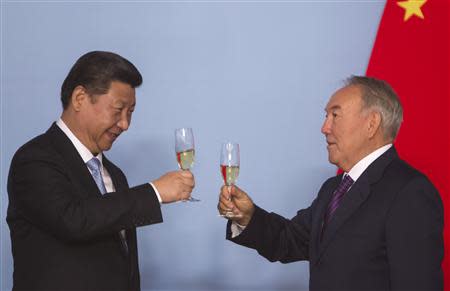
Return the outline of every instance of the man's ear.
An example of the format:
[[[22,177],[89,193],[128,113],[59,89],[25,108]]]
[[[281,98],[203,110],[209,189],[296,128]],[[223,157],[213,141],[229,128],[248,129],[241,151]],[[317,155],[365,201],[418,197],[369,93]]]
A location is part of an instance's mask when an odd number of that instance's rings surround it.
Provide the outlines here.
[[[368,136],[369,138],[373,138],[376,134],[377,132],[382,130],[381,127],[381,122],[382,120],[381,113],[377,111],[373,111],[369,113],[367,129]]]
[[[79,85],[74,88],[74,89],[71,96],[71,102],[73,109],[77,112],[79,112],[84,101],[85,102],[89,97],[89,95],[84,87],[80,85]]]

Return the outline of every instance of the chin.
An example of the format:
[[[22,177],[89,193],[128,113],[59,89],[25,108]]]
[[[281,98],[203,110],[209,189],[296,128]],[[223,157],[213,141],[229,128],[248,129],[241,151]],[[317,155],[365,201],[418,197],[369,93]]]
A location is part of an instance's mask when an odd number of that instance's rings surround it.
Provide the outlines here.
[[[110,150],[112,147],[112,142],[111,144],[105,145],[104,145],[100,147],[102,152]]]
[[[330,163],[338,167],[340,167],[338,164],[338,162],[336,158],[330,155],[329,155],[328,159],[329,163]]]

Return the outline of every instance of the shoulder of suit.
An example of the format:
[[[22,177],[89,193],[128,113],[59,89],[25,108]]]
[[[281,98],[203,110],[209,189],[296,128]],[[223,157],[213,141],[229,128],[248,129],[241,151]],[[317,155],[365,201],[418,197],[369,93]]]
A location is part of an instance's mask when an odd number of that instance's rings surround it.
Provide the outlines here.
[[[24,144],[18,149],[14,155],[13,160],[18,159],[38,158],[41,156],[45,156],[49,155],[54,156],[57,154],[53,144],[47,133],[45,133],[35,137]]]
[[[425,177],[425,175],[417,169],[412,166],[405,161],[399,158],[397,158],[392,161],[386,168],[385,172],[395,175],[396,179],[403,180],[408,180],[421,177]]]
[[[403,160],[399,158],[393,160],[386,168],[383,174],[382,178],[379,182],[384,185],[388,185],[389,191],[398,192],[411,186],[411,185],[415,185],[418,187],[424,187],[427,189],[435,189],[435,186],[431,182],[426,175]]]

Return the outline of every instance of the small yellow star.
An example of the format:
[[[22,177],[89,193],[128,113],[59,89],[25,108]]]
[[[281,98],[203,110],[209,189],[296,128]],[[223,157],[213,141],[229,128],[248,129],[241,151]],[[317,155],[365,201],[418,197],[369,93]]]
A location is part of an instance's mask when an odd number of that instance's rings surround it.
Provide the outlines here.
[[[397,2],[398,5],[404,9],[405,9],[404,21],[406,21],[414,15],[424,20],[424,16],[421,10],[421,7],[428,1],[426,0],[406,0],[408,1]]]

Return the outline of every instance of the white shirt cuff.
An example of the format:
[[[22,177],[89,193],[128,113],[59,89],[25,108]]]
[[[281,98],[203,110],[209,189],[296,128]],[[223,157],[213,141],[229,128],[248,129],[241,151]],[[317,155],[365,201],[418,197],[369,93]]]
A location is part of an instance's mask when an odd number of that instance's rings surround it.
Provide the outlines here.
[[[235,222],[232,222],[231,227],[230,225],[231,230],[232,238],[234,238],[238,236],[245,230],[246,226],[241,225]]]
[[[154,190],[154,192],[155,192],[158,199],[160,203],[162,203],[162,199],[156,187],[150,182],[149,184],[151,185]]]

